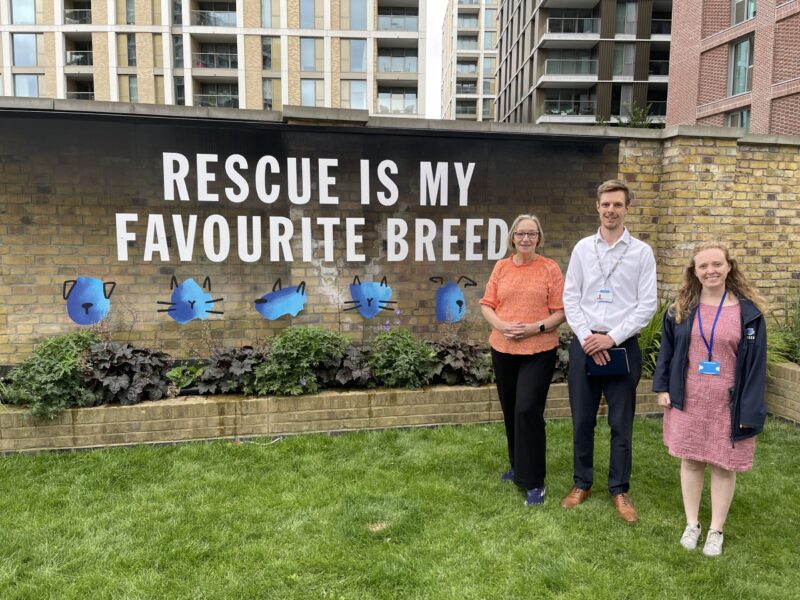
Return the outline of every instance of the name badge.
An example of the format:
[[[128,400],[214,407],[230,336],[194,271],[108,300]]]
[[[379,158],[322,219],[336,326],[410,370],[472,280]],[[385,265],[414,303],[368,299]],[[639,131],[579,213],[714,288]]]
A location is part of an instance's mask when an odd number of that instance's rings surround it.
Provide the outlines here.
[[[716,361],[700,361],[699,366],[698,373],[705,375],[720,376],[720,363]]]
[[[607,289],[600,289],[595,294],[595,301],[601,303],[613,303],[613,294],[611,290]]]

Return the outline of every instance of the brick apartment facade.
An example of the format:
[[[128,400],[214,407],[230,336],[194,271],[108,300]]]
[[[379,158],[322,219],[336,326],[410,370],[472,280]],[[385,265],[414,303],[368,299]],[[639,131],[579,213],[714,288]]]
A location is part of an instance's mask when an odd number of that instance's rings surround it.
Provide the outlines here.
[[[753,134],[800,134],[800,0],[676,0],[673,4],[673,39],[666,125],[688,124],[742,127]]]

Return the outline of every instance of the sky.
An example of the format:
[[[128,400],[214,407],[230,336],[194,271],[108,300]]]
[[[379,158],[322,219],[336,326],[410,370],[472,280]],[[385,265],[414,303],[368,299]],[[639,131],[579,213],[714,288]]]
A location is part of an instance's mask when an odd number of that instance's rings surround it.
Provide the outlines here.
[[[427,70],[426,77],[426,98],[425,117],[431,119],[439,119],[441,114],[441,79],[442,73],[441,62],[443,22],[447,6],[447,0],[428,0],[427,5],[427,41],[426,65]]]

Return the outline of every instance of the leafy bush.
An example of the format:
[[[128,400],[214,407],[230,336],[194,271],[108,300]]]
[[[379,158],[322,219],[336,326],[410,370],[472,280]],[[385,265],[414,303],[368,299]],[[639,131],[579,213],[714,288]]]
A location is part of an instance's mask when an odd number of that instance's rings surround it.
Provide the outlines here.
[[[772,364],[784,361],[800,364],[800,295],[792,300],[786,299],[784,303],[784,313],[782,321],[773,315],[773,326],[770,330],[768,337],[768,362]]]
[[[214,351],[208,365],[204,367],[197,381],[200,394],[250,392],[253,388],[256,367],[262,363],[265,359],[264,351],[250,346],[244,346],[240,348],[229,348]]]
[[[369,364],[373,375],[377,383],[389,387],[402,387],[415,388],[429,383],[440,370],[442,366],[435,360],[436,354],[431,346],[427,342],[415,339],[410,332],[404,329],[394,329],[387,331],[383,331],[376,336],[369,359]]]
[[[88,387],[94,394],[96,399],[95,404],[105,404],[117,402],[123,405],[132,405],[144,400],[158,400],[165,397],[168,385],[167,372],[172,361],[165,352],[144,348],[136,348],[128,344],[113,342],[104,342],[92,345],[86,358],[83,377]]]
[[[11,404],[28,404],[34,419],[55,418],[63,411],[74,406],[90,406],[95,404],[95,396],[84,384],[81,374],[81,357],[98,339],[95,333],[84,329],[50,338],[36,346],[32,354],[8,374],[10,382],[5,393],[6,399]]]
[[[556,350],[556,362],[551,382],[555,383],[567,382],[569,366],[569,347],[573,337],[573,333],[569,328],[560,330],[558,335],[559,345]]]
[[[333,367],[321,369],[318,373],[318,382],[320,387],[368,387],[373,385],[373,381],[365,350],[360,346],[350,344],[345,350],[339,365]]]
[[[668,308],[670,301],[665,299],[660,304],[650,321],[640,332],[639,342],[642,358],[642,363],[641,378],[652,378],[655,370],[660,349],[661,337],[664,316]]]
[[[192,387],[198,382],[204,371],[204,367],[197,365],[180,365],[167,372],[166,377],[179,389],[183,389]]]
[[[448,335],[433,344],[437,358],[441,365],[441,369],[436,378],[437,382],[441,381],[449,385],[461,384],[463,383],[476,386],[494,381],[491,355],[489,350],[472,341],[466,340],[454,335]]]
[[[350,343],[342,334],[319,327],[299,327],[295,326],[286,329],[274,338],[267,361],[257,366],[252,389],[257,394],[299,395],[306,393],[315,393],[319,388],[318,373],[341,366],[345,350]]]

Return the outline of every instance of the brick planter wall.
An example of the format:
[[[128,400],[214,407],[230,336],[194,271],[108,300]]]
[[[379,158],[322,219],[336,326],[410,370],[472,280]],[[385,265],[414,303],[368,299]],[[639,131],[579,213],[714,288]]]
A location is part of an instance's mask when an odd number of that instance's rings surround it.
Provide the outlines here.
[[[768,378],[767,389],[767,404],[769,413],[800,423],[800,366],[788,363],[776,367]]]
[[[416,390],[382,390],[328,391],[314,396],[253,398],[241,396],[206,396],[182,397],[130,406],[107,406],[69,410],[53,421],[35,424],[26,409],[0,406],[0,452],[77,449],[148,443],[158,443],[256,436],[269,436],[404,427],[491,422],[502,420],[495,387],[442,386]],[[570,415],[566,383],[551,386],[546,413],[546,418],[564,418]],[[650,389],[650,380],[640,383],[636,414],[657,414],[661,412]]]

